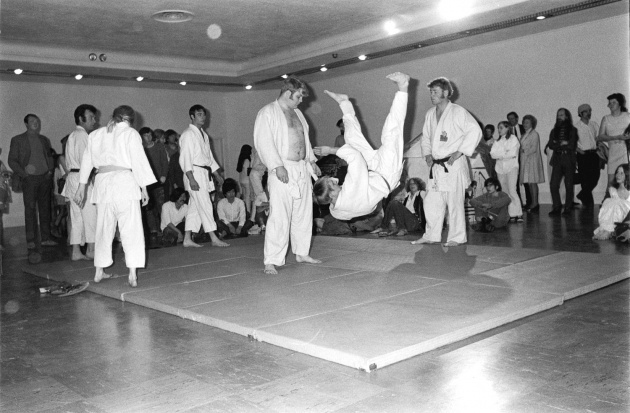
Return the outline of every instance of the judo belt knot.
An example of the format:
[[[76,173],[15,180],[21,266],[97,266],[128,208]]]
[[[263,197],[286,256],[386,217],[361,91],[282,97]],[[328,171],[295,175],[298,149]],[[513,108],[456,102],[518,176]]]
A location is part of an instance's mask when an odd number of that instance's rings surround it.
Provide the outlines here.
[[[432,167],[430,169],[430,174],[429,178],[432,179],[433,179],[433,166],[438,165],[443,167],[445,172],[448,173],[448,169],[447,168],[446,163],[450,158],[450,156],[448,157],[443,158],[439,159],[434,159]]]

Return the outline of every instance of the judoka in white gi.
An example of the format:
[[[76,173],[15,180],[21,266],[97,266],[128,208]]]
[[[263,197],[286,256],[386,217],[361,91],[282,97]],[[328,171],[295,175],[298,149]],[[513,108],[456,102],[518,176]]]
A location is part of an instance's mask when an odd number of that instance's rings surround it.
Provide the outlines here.
[[[218,171],[220,167],[212,155],[209,138],[203,129],[207,116],[207,110],[202,105],[195,105],[190,108],[189,113],[191,124],[182,134],[179,141],[180,147],[179,163],[184,173],[184,185],[190,196],[189,207],[185,223],[185,233],[183,247],[202,247],[192,240],[191,232],[199,232],[202,225],[205,232],[209,233],[213,246],[224,247],[230,246],[218,238],[215,232],[217,228],[213,215],[213,206],[210,196],[210,192],[214,191],[215,187],[210,175],[211,172],[221,187],[223,180]]]
[[[131,127],[135,117],[135,111],[129,106],[120,106],[115,109],[111,120],[107,126],[96,130],[89,135],[87,147],[83,156],[79,176],[79,186],[74,200],[82,207],[85,200],[85,189],[93,167],[98,169],[90,201],[96,204],[97,215],[94,264],[96,268],[94,281],[98,282],[112,276],[103,271],[112,264],[112,243],[118,223],[122,245],[125,253],[125,261],[129,271],[128,283],[132,287],[137,287],[137,268],[145,266],[145,246],[140,204],[141,199],[143,207],[149,202],[146,186],[157,182],[143,149],[141,136]]]
[[[325,176],[319,179],[314,186],[314,194],[319,204],[330,204],[330,214],[340,220],[349,220],[355,217],[367,215],[374,211],[379,202],[398,186],[403,168],[403,130],[407,109],[409,76],[399,71],[385,77],[395,82],[398,88],[382,130],[380,147],[377,151],[371,147],[363,135],[352,104],[346,95],[324,91],[331,97],[338,102],[343,114],[345,130],[344,138],[346,143],[340,148],[323,146],[315,148],[315,155],[322,156],[335,154],[347,162],[348,168],[343,186],[339,186],[337,179]]]
[[[478,123],[466,109],[449,101],[453,91],[450,81],[442,76],[432,81],[427,85],[430,91],[431,102],[435,106],[427,111],[422,136],[422,150],[430,170],[429,183],[427,187],[427,194],[424,200],[424,208],[427,222],[426,233],[413,244],[440,243],[445,212],[448,210],[448,232],[447,241],[443,246],[455,246],[467,242],[464,203],[465,190],[470,185],[470,178],[468,164],[465,156],[471,156],[480,140],[482,133]]]
[[[87,202],[81,207],[74,201],[74,196],[79,186],[79,172],[83,156],[88,143],[88,134],[93,131],[96,125],[96,116],[97,110],[93,105],[83,104],[74,109],[74,117],[77,127],[68,137],[65,150],[66,168],[68,172],[65,185],[61,195],[69,199],[70,207],[70,221],[69,242],[72,247],[72,261],[94,259],[94,250],[96,219],[96,206],[91,202]],[[91,199],[93,186],[90,182],[87,186],[86,200]],[[81,251],[80,246],[87,243],[87,248],[85,256]]]
[[[316,179],[321,173],[316,163],[316,158],[312,150],[308,135],[309,129],[305,119],[298,107],[304,97],[308,96],[308,89],[302,81],[292,76],[285,80],[278,99],[262,108],[258,113],[254,128],[254,144],[260,158],[268,170],[268,185],[270,196],[270,212],[266,229],[264,251],[265,274],[277,274],[276,266],[284,265],[290,237],[292,250],[298,262],[317,263],[322,262],[309,256],[313,222],[311,177]]]

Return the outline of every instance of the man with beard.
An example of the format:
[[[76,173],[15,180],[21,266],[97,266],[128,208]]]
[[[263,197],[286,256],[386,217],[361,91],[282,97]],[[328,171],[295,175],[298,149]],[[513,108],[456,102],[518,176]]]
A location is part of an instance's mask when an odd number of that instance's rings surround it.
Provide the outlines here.
[[[554,127],[550,133],[549,142],[549,148],[554,151],[551,160],[552,171],[550,183],[550,188],[553,204],[553,208],[549,215],[552,216],[565,215],[569,214],[573,206],[574,190],[573,182],[576,165],[576,153],[578,138],[577,130],[573,125],[570,112],[564,108],[560,108],[557,112],[557,119]],[[564,210],[562,210],[562,206],[560,194],[560,183],[564,177],[566,194],[565,199]]]

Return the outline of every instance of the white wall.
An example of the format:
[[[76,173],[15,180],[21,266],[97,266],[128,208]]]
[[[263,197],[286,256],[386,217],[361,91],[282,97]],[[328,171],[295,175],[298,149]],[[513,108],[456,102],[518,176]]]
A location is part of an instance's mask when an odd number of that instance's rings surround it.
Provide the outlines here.
[[[463,105],[484,123],[498,123],[513,109],[522,117],[529,113],[538,118],[538,130],[544,147],[554,122],[557,109],[564,106],[574,113],[580,103],[590,103],[593,108],[593,119],[598,121],[608,112],[606,96],[617,91],[628,96],[629,84],[628,33],[628,14],[476,47],[337,77],[331,71],[308,79],[314,98],[308,102],[304,112],[311,127],[312,144],[331,144],[338,133],[335,123],[340,117],[338,106],[322,93],[324,89],[347,93],[354,98],[366,135],[377,147],[381,127],[390,105],[394,89],[383,76],[395,70],[405,71],[418,81],[411,93],[406,140],[420,133],[425,112],[431,106],[424,84],[438,76],[446,76],[456,84],[459,92],[457,103]],[[187,111],[192,104],[200,103],[210,109],[211,121],[208,131],[212,137],[217,157],[224,168],[226,176],[236,177],[236,162],[242,144],[253,144],[252,132],[256,114],[260,108],[277,97],[281,82],[276,90],[225,92],[202,92],[121,87],[10,81],[2,80],[0,84],[0,112],[2,159],[6,164],[10,138],[24,131],[22,120],[26,113],[34,112],[43,119],[42,133],[52,139],[55,148],[59,150],[59,140],[73,129],[72,112],[78,104],[86,102],[93,104],[102,111],[102,123],[106,122],[113,108],[121,104],[129,104],[141,114],[144,124],[153,128],[171,128],[181,131],[188,123]],[[4,218],[7,226],[23,225],[23,209],[21,195],[14,197],[11,213]],[[550,203],[548,180],[540,186],[542,203]],[[603,176],[596,191],[596,201],[604,194],[605,182]]]

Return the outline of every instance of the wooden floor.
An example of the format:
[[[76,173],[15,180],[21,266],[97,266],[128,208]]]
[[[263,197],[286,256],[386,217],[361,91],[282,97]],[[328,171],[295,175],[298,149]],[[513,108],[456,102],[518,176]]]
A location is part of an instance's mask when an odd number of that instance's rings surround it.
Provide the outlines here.
[[[371,373],[361,372],[148,309],[85,292],[69,298],[41,297],[37,289],[43,280],[20,272],[25,258],[23,234],[8,229],[1,289],[1,320],[0,411],[15,412],[304,412],[555,412],[562,411],[625,412],[630,410],[629,321],[630,282],[624,281],[572,300],[551,310]],[[595,213],[578,210],[570,217],[548,218],[548,206],[522,224],[511,224],[507,230],[486,234],[469,234],[470,244],[621,255],[630,256],[629,245],[591,241]],[[44,261],[67,259],[67,251],[62,247],[45,252]]]

